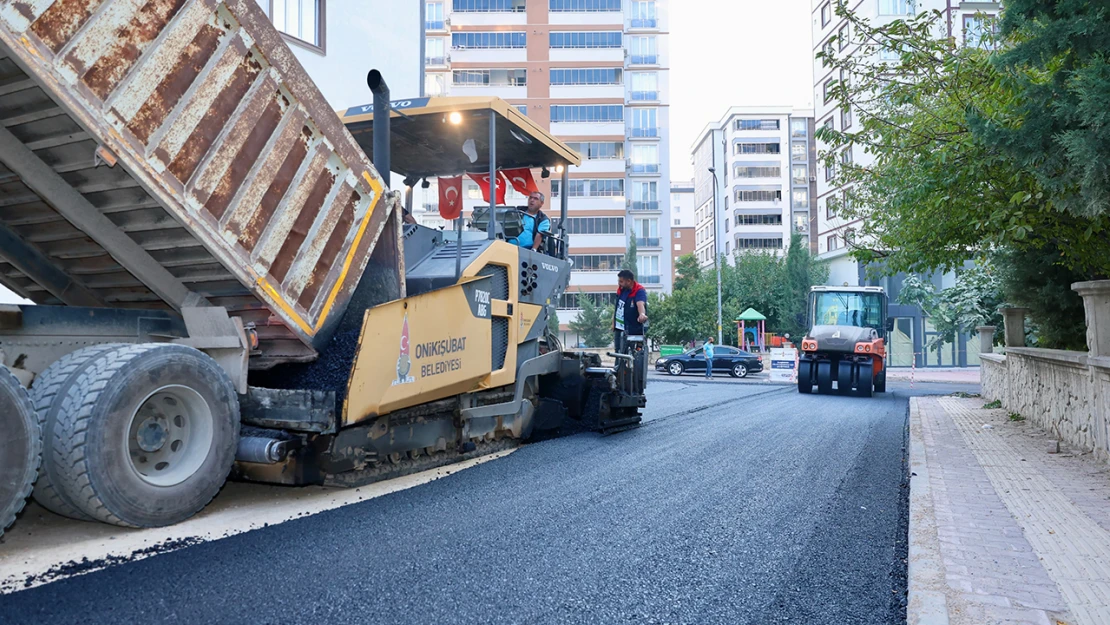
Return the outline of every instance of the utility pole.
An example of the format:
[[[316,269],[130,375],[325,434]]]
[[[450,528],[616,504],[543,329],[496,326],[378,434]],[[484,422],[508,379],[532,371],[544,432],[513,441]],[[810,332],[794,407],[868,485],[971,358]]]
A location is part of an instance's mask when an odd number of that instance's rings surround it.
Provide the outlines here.
[[[718,180],[715,172],[715,168],[711,167],[707,169],[711,173],[714,182],[713,189],[713,222],[714,244],[714,262],[716,270],[717,292],[717,317],[718,345],[723,345],[722,304],[722,289],[720,259],[718,240],[718,204],[717,200],[718,190]]]

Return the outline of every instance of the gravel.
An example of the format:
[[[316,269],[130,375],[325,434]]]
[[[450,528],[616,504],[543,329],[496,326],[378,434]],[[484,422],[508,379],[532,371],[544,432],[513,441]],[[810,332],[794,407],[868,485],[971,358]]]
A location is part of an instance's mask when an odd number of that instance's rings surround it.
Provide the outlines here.
[[[332,622],[407,623],[717,623],[904,624],[905,564],[905,437],[907,398],[904,390],[870,399],[798,395],[791,387],[653,383],[649,388],[648,421],[639,429],[607,437],[585,434],[529,445],[509,456],[412,489],[305,518],[1,597],[0,612],[7,622],[151,622],[244,623]]]

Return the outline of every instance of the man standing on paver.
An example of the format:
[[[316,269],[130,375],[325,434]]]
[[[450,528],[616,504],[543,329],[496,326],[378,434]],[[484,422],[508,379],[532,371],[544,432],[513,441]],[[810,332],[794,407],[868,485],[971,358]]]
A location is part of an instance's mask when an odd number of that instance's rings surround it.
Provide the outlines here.
[[[711,336],[706,342],[703,349],[703,354],[706,360],[706,378],[711,379],[713,374],[714,344]]]

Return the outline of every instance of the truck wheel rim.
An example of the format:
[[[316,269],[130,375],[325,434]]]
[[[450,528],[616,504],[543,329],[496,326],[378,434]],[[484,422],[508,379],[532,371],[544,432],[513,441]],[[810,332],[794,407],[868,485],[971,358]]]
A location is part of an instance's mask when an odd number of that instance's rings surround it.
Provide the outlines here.
[[[149,394],[132,413],[127,431],[127,445],[131,467],[142,480],[155,486],[165,487],[177,485],[187,480],[199,470],[208,455],[213,438],[214,420],[211,408],[201,395],[191,388],[177,385],[166,385]]]

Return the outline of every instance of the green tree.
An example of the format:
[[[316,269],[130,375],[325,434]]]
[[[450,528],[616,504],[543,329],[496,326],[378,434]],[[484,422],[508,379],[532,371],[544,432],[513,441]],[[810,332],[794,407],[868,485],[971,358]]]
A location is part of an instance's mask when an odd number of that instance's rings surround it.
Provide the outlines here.
[[[806,319],[806,309],[810,288],[815,285],[824,284],[828,277],[829,272],[827,264],[816,260],[810,253],[808,246],[800,234],[794,233],[791,238],[790,246],[785,259],[784,276],[786,283],[786,298],[779,327],[782,333],[789,334],[795,341],[799,341],[808,330]]]
[[[630,232],[630,236],[627,247],[626,253],[622,260],[621,269],[626,269],[631,271],[637,280],[639,279],[639,274],[637,265],[638,261],[638,256],[637,239],[634,232]]]
[[[578,304],[580,309],[577,319],[569,324],[570,329],[575,332],[586,345],[591,348],[598,348],[605,347],[611,344],[613,337],[612,329],[613,311],[611,307],[601,307],[594,303],[593,299],[579,292],[578,297]]]
[[[549,311],[547,327],[547,332],[557,337],[560,336],[560,323],[557,310],[554,306],[550,306]]]
[[[984,325],[1002,326],[1002,318],[997,309],[1003,304],[1002,280],[994,267],[986,263],[980,263],[959,273],[955,285],[938,293],[931,282],[926,281],[915,275],[910,275],[904,280],[898,301],[902,304],[918,305],[928,315],[937,333],[925,348],[937,351],[945,344],[955,343],[958,334],[972,332],[976,327]]]
[[[1058,263],[1060,252],[1051,245],[1040,249],[1019,250],[1011,249],[1000,250],[991,258],[999,270],[1001,285],[1006,301],[1014,305],[1029,308],[1028,332],[1031,344],[1037,347],[1086,351],[1086,330],[1084,306],[1081,297],[1070,288],[1073,283],[1084,280],[1085,276]]]
[[[687,288],[701,279],[702,273],[701,267],[696,257],[691,253],[679,257],[675,262],[675,266],[676,276],[674,282],[674,290],[681,290]]]

